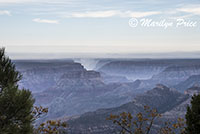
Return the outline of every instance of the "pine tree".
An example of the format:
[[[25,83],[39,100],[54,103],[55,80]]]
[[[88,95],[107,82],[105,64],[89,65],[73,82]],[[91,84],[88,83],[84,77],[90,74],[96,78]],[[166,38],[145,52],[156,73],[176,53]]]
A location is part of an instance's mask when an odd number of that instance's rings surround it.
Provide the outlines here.
[[[3,88],[8,86],[8,84],[11,84],[12,86],[16,86],[18,81],[20,81],[22,77],[22,75],[18,72],[16,70],[15,66],[8,57],[7,58],[5,54],[5,50],[4,48],[0,48],[0,86],[1,92]]]
[[[186,116],[186,126],[187,124],[186,130],[186,134],[200,134],[200,93],[199,95],[195,95],[193,96],[191,102],[191,106],[189,107],[188,105]]]
[[[34,119],[32,113],[33,108],[34,100],[30,91],[24,89],[20,90],[17,83],[21,79],[22,75],[21,76],[19,72],[17,72],[15,66],[7,56],[5,56],[5,50],[4,48],[0,48],[0,91],[1,89],[0,96],[0,133],[3,134],[30,134],[33,132],[33,128],[32,123]]]

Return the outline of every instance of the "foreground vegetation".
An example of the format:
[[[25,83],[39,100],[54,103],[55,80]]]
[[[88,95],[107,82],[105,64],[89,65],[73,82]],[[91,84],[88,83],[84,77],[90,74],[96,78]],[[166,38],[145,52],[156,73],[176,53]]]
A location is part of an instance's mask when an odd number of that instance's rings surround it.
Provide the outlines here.
[[[22,79],[22,75],[17,71],[15,66],[11,61],[5,54],[5,50],[4,48],[0,48],[0,133],[3,134],[29,134],[38,133],[51,134],[55,134],[59,133],[59,128],[64,128],[68,125],[66,123],[59,121],[54,121],[50,120],[43,123],[37,128],[34,128],[34,124],[36,120],[49,111],[47,108],[33,106],[35,101],[32,96],[32,94],[29,90],[25,89],[19,89],[18,82]]]
[[[150,107],[146,106],[144,106],[144,113],[138,113],[134,118],[133,115],[130,113],[128,113],[124,112],[119,115],[113,115],[111,114],[109,118],[106,119],[108,120],[112,120],[114,124],[118,125],[121,129],[120,132],[122,134],[127,134],[125,133],[132,134],[148,134],[152,131],[157,134],[177,134],[175,133],[183,134],[185,131],[185,123],[184,119],[179,118],[176,122],[177,123],[166,122],[162,125],[164,126],[160,128],[155,128],[156,127],[154,123],[155,123],[156,119],[160,118],[162,115],[158,113],[156,109],[151,109]],[[152,130],[153,127],[154,129]]]
[[[179,117],[175,123],[169,122],[165,122],[161,125],[162,127],[157,129],[155,121],[159,118],[163,116],[162,115],[158,113],[156,109],[152,109],[148,106],[144,106],[144,113],[138,113],[135,117],[130,113],[128,113],[124,112],[118,115],[112,115],[112,113],[108,119],[106,120],[110,120],[120,128],[120,133],[123,134],[148,134],[151,132],[158,134],[200,134],[200,94],[198,95],[194,95],[192,98],[191,102],[191,106],[188,106],[186,116],[185,115],[186,121]]]

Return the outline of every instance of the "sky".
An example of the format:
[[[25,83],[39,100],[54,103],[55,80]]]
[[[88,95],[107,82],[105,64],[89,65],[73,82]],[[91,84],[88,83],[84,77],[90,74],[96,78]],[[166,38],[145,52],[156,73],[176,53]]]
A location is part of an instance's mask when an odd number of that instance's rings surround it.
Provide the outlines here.
[[[125,54],[148,53],[160,53],[185,52],[189,53],[196,52],[200,52],[200,0],[114,0],[0,0],[0,46],[5,47],[7,52],[12,55],[12,58],[22,58],[33,57],[35,53],[52,54],[70,54],[75,53],[80,55],[84,53],[103,54]],[[17,56],[17,54],[30,54],[27,56]],[[130,25],[136,21],[137,21],[137,26]],[[172,26],[165,27],[168,22]],[[141,23],[146,21],[146,25]],[[147,24],[148,21],[152,22]]]

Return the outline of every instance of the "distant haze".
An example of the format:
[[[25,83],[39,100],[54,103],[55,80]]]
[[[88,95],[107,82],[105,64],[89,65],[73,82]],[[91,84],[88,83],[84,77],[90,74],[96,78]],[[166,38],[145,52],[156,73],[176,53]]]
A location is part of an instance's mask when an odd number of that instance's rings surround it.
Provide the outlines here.
[[[115,53],[8,53],[9,57],[13,59],[60,59],[71,58],[78,59],[78,61],[84,64],[85,60],[83,59],[87,59],[104,58],[140,58],[138,59],[142,58],[163,59],[191,59],[200,58],[200,52],[172,52],[170,53],[117,53],[119,54]]]

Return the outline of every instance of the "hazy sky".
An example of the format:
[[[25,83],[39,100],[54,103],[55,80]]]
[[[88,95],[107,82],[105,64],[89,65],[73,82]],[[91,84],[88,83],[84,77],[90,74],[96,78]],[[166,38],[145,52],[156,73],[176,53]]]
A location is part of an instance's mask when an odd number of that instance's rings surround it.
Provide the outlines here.
[[[35,53],[39,52],[44,53],[85,53],[90,52],[97,53],[141,53],[164,52],[185,52],[200,51],[200,0],[0,0],[0,46],[5,46],[8,53]],[[173,22],[173,26],[166,28],[157,25],[153,27],[147,27],[141,26],[141,19],[151,19],[152,21],[159,22],[165,20],[165,22]],[[195,27],[187,27],[183,25],[177,28],[177,19],[184,19],[185,22],[191,22],[196,23]],[[128,21],[132,18],[136,18],[139,22],[137,27],[131,27]]]

